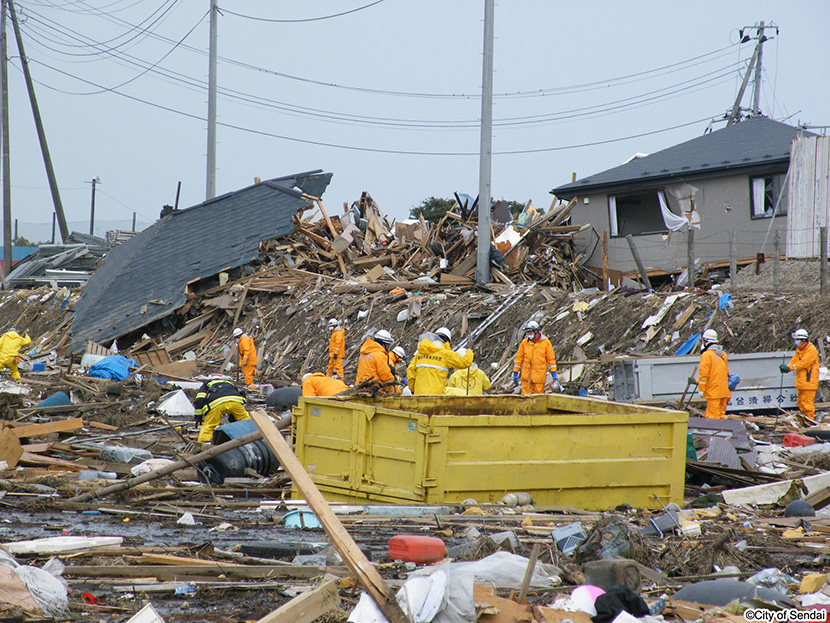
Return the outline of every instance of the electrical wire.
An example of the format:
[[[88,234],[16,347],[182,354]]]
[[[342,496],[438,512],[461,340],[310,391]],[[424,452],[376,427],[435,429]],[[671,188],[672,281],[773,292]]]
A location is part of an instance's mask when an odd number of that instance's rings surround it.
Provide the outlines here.
[[[639,78],[669,69],[680,72],[681,66],[732,49],[735,44],[730,45],[713,51],[657,68],[623,76],[583,84],[528,91],[521,91],[494,94],[495,98],[514,97],[534,97],[568,93],[575,93],[598,88],[605,88],[617,82],[635,78]],[[306,78],[277,71],[221,56],[219,56],[219,61],[246,69],[319,86],[392,96],[455,99],[480,99],[480,93],[470,94],[426,93],[387,90],[345,85]],[[128,22],[99,11],[82,0],[78,0],[78,4],[83,4],[103,18],[129,26]],[[184,45],[183,49],[203,55],[208,55],[206,50]],[[173,44],[173,41],[156,33],[149,35]]]
[[[346,150],[375,153],[402,155],[447,156],[478,156],[480,152],[434,152],[363,147],[303,139],[265,131],[225,122],[217,122],[217,125],[256,135],[299,143]],[[494,151],[493,155],[514,155],[553,152],[615,143],[662,133],[686,127],[710,120],[711,115],[703,118],[669,127],[626,136],[572,145],[520,150]],[[56,72],[128,99],[137,102],[202,122],[206,121],[205,117],[146,100],[142,98],[114,90],[80,77],[40,62],[38,63]],[[47,88],[51,88],[48,84],[42,84]],[[13,64],[16,69],[21,69]]]
[[[314,18],[294,19],[272,19],[252,16],[231,11],[225,8],[219,7],[220,12],[238,17],[261,22],[274,23],[295,23],[319,21],[338,17],[354,13],[371,7],[381,3],[385,0],[377,0],[369,4],[350,10],[334,14]]]
[[[510,128],[519,126],[536,125],[579,118],[592,117],[639,107],[715,82],[732,74],[733,64],[679,83],[634,96],[587,107],[552,113],[496,119],[493,124],[497,127]],[[220,89],[220,93],[227,97],[251,104],[279,110],[288,114],[306,116],[332,122],[359,125],[370,125],[401,129],[459,129],[478,130],[478,119],[460,120],[414,120],[355,115],[291,104],[228,89]],[[110,88],[118,88],[155,69],[158,64],[178,47],[205,17],[207,13],[200,18],[199,22],[158,61],[150,66],[143,65],[143,61],[119,51],[119,56],[128,62],[144,69],[141,73],[125,83]],[[204,90],[207,84],[188,78],[186,84]],[[87,92],[63,92],[76,95],[100,94],[102,90]],[[173,80],[183,81],[184,75],[178,74],[181,78],[172,75]],[[702,79],[718,72],[713,78]],[[168,77],[171,72],[166,70]]]

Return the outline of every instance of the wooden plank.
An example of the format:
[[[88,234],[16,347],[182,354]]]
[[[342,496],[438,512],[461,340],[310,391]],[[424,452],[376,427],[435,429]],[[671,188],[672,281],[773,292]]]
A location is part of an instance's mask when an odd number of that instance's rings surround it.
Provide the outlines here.
[[[205,576],[215,578],[217,574],[237,578],[275,578],[279,577],[305,579],[317,577],[329,572],[339,576],[346,575],[346,569],[298,565],[242,565],[206,561],[201,565],[129,565],[67,566],[62,575],[77,577],[154,577],[159,580],[171,580],[193,576]]]
[[[166,347],[167,351],[171,354],[197,346],[206,336],[210,334],[210,329],[205,329],[193,335],[178,341],[167,344]]]
[[[24,451],[20,459],[20,463],[31,464],[43,466],[59,467],[71,471],[79,471],[85,467],[83,465],[73,462],[50,457]]]
[[[72,419],[62,420],[46,423],[15,427],[11,429],[18,439],[56,432],[66,432],[78,430],[82,428],[84,423],[82,418],[74,418]]]
[[[232,326],[236,327],[238,321],[246,299],[250,285],[250,281],[245,284],[243,292],[238,305],[233,319]]]
[[[459,275],[455,275],[451,273],[441,273],[439,278],[441,284],[461,284],[470,285],[474,284],[474,280],[466,276]],[[466,333],[463,330],[462,333]]]
[[[20,443],[19,439],[10,428],[5,427],[0,430],[0,461],[5,461],[8,468],[15,468],[24,451]]]
[[[684,312],[678,317],[671,330],[676,331],[686,324],[698,307],[696,303],[691,302]]]
[[[198,365],[196,360],[184,360],[161,365],[154,365],[150,366],[153,371],[159,374],[175,376],[181,378],[194,378],[198,373]]]
[[[264,438],[279,460],[284,469],[292,478],[293,482],[321,523],[332,544],[389,621],[393,623],[411,623],[396,601],[394,593],[346,530],[285,440],[279,432],[268,415],[263,410],[255,410],[250,414]]]
[[[336,583],[332,581],[327,581],[315,588],[297,596],[287,603],[258,620],[257,623],[310,623],[334,609],[341,603]]]
[[[204,559],[172,555],[148,553],[143,553],[139,556],[127,556],[129,560],[142,562],[150,564],[171,565],[186,565],[195,566],[208,564],[212,562]],[[218,564],[225,566],[244,566],[238,563],[223,562]],[[123,555],[123,549],[120,554]]]

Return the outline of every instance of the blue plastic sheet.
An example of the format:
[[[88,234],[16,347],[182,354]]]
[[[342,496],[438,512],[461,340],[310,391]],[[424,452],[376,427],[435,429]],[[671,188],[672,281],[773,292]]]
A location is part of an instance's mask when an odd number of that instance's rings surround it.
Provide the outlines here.
[[[126,379],[130,373],[129,367],[137,368],[138,364],[134,359],[130,359],[119,355],[111,355],[101,360],[90,367],[87,374],[92,377],[120,381]]]
[[[720,295],[718,303],[718,309],[723,310],[729,307],[732,307],[732,298],[730,293],[724,293]]]
[[[701,337],[701,333],[697,332],[690,337],[686,342],[679,347],[675,353],[675,355],[686,355],[690,353],[694,348]]]

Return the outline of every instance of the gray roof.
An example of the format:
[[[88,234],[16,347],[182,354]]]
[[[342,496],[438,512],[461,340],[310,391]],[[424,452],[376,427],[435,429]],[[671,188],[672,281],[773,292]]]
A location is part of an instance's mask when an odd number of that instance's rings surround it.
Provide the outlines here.
[[[555,188],[550,192],[563,199],[592,192],[622,189],[627,187],[720,175],[747,170],[781,167],[786,170],[789,160],[791,141],[800,134],[797,128],[760,116],[756,116],[644,157],[636,158],[627,163]]]
[[[173,312],[186,302],[186,286],[191,281],[212,276],[224,270],[244,265],[258,256],[260,242],[293,232],[293,216],[309,203],[302,194],[320,197],[330,182],[331,174],[313,171],[269,180],[220,196],[193,207],[171,213],[129,240],[112,249],[85,286],[74,308],[70,352],[82,352],[88,340],[104,343],[147,325]]]

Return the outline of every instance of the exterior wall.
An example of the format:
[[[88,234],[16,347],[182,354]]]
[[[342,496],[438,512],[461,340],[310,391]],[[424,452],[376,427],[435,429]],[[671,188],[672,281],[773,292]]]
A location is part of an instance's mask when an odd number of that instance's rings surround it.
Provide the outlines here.
[[[770,224],[770,218],[751,219],[750,194],[750,178],[755,175],[743,174],[688,182],[697,188],[696,203],[701,219],[701,229],[695,231],[695,256],[702,262],[729,261],[729,230],[736,230],[736,258],[751,257],[760,252]],[[580,196],[578,208],[572,211],[573,225],[590,223],[597,233],[588,230],[575,237],[578,251],[590,254],[587,264],[593,267],[602,266],[602,250],[597,238],[601,231],[608,231],[608,264],[610,269],[626,272],[637,271],[627,240],[623,237],[610,237],[608,194],[586,195],[588,203]],[[633,236],[637,249],[646,268],[672,272],[686,267],[688,233],[684,230],[669,234],[650,234]],[[775,216],[764,253],[772,254],[775,231],[781,231],[781,252],[785,249],[787,219],[783,216]],[[654,186],[655,191],[663,186]]]
[[[789,183],[790,208],[788,212],[788,226],[787,253],[788,257],[810,258],[820,257],[821,252],[820,237],[820,227],[827,227],[830,216],[830,136],[815,136],[813,137],[799,137],[793,144],[791,154],[791,171]]]

